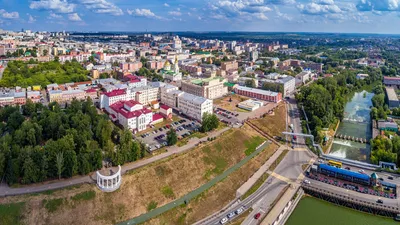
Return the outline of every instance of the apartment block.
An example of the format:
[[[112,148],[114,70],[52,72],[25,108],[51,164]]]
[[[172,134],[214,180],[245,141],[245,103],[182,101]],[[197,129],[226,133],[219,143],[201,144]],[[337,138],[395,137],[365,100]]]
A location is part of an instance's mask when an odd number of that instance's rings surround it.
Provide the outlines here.
[[[219,98],[227,94],[228,92],[228,88],[223,84],[227,81],[225,79],[218,77],[213,77],[215,78],[201,79],[197,79],[189,81],[186,81],[181,83],[181,87],[182,91],[209,99],[214,99]]]

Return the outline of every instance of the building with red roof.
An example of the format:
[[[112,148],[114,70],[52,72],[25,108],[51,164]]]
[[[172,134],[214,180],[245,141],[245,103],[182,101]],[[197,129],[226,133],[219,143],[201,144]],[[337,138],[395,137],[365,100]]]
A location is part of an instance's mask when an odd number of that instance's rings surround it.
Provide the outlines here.
[[[161,104],[160,107],[160,114],[166,118],[168,119],[172,119],[172,108],[167,105],[163,104]]]
[[[143,105],[136,101],[131,100],[129,101],[119,101],[111,105],[108,109],[109,116],[111,120],[120,124],[125,128],[129,129],[135,132],[141,131],[146,129],[153,121],[153,115],[152,111],[148,109],[143,107]],[[156,119],[160,119],[157,116]]]

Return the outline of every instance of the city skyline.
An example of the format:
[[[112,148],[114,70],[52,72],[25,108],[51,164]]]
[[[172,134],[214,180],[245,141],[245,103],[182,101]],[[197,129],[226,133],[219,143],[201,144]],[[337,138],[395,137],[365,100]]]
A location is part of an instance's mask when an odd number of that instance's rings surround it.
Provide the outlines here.
[[[400,24],[400,0],[383,1],[375,0],[236,0],[196,1],[181,0],[171,1],[150,0],[143,2],[132,2],[124,0],[46,0],[22,1],[0,0],[0,29],[15,30],[27,29],[38,31],[48,30],[53,31],[130,31],[134,32],[149,31],[234,31],[289,32],[312,32],[373,33],[399,34],[400,30],[395,30],[396,24]]]

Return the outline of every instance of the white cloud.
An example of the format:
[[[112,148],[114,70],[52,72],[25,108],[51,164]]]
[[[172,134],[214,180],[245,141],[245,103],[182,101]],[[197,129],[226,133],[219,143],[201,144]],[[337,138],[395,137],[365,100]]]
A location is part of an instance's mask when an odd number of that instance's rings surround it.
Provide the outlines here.
[[[19,17],[19,13],[17,12],[7,12],[6,10],[2,9],[0,9],[0,15],[2,18],[9,19],[18,19]]]
[[[335,5],[334,0],[316,0],[315,3],[322,5],[334,5],[334,3]]]
[[[170,7],[170,5],[166,3],[162,4],[166,7]]]
[[[276,5],[289,5],[294,4],[297,2],[294,0],[265,0],[266,5],[267,4]]]
[[[28,23],[34,23],[36,20],[33,16],[28,13],[27,12],[28,19]]]
[[[298,9],[304,14],[317,15],[327,14],[334,13],[341,13],[341,9],[336,5],[323,5],[312,2],[305,5],[302,4],[298,5]]]
[[[56,14],[52,12],[51,12],[49,16],[46,18],[51,19],[61,19],[64,18],[60,15]]]
[[[183,14],[179,11],[169,11],[168,14],[171,15],[176,16],[180,16]]]
[[[106,0],[79,0],[79,2],[83,4],[86,8],[91,10],[96,13],[100,13],[109,14],[117,16],[123,15],[124,14],[122,10],[114,4],[109,2]]]
[[[134,16],[150,18],[158,19],[162,19],[161,17],[154,14],[151,10],[147,9],[135,9],[133,10],[127,10],[127,13],[130,15],[134,15]]]
[[[400,0],[360,0],[358,4],[357,5],[357,9],[360,11],[400,11]]]
[[[37,1],[32,1],[29,7],[31,8],[29,9],[48,10],[53,10],[60,13],[72,13],[74,10],[76,5],[68,2],[69,1],[63,0],[41,0]]]
[[[69,20],[74,22],[78,22],[82,21],[82,20],[77,13],[71,13],[73,14],[68,14],[68,18]]]
[[[264,20],[268,20],[268,17],[263,13],[255,13],[254,15],[257,19]]]
[[[218,0],[213,3],[211,3],[209,8],[213,11],[214,18],[227,18],[244,19],[248,20],[252,18],[260,19],[264,20],[268,19],[265,13],[273,10],[266,4],[274,4],[275,0],[271,1],[265,0]]]

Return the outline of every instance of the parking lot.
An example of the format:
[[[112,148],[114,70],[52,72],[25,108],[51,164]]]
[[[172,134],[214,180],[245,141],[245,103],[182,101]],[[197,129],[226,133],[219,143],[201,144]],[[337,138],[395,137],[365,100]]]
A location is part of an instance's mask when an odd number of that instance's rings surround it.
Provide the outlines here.
[[[179,139],[187,137],[194,133],[199,131],[201,125],[199,122],[195,121],[185,118],[180,118],[175,121],[171,121],[171,122],[161,127],[152,126],[152,128],[145,132],[137,135],[137,138],[144,142],[144,143],[148,145],[150,151],[154,151],[167,145],[167,133],[172,127],[176,132]]]
[[[221,122],[223,122],[229,124],[243,123],[245,120],[259,118],[265,114],[266,114],[273,111],[278,105],[278,103],[264,102],[264,106],[261,107],[251,112],[249,110],[248,112],[244,112],[228,110],[225,108],[216,106],[215,108],[214,106],[214,113],[217,115]]]

